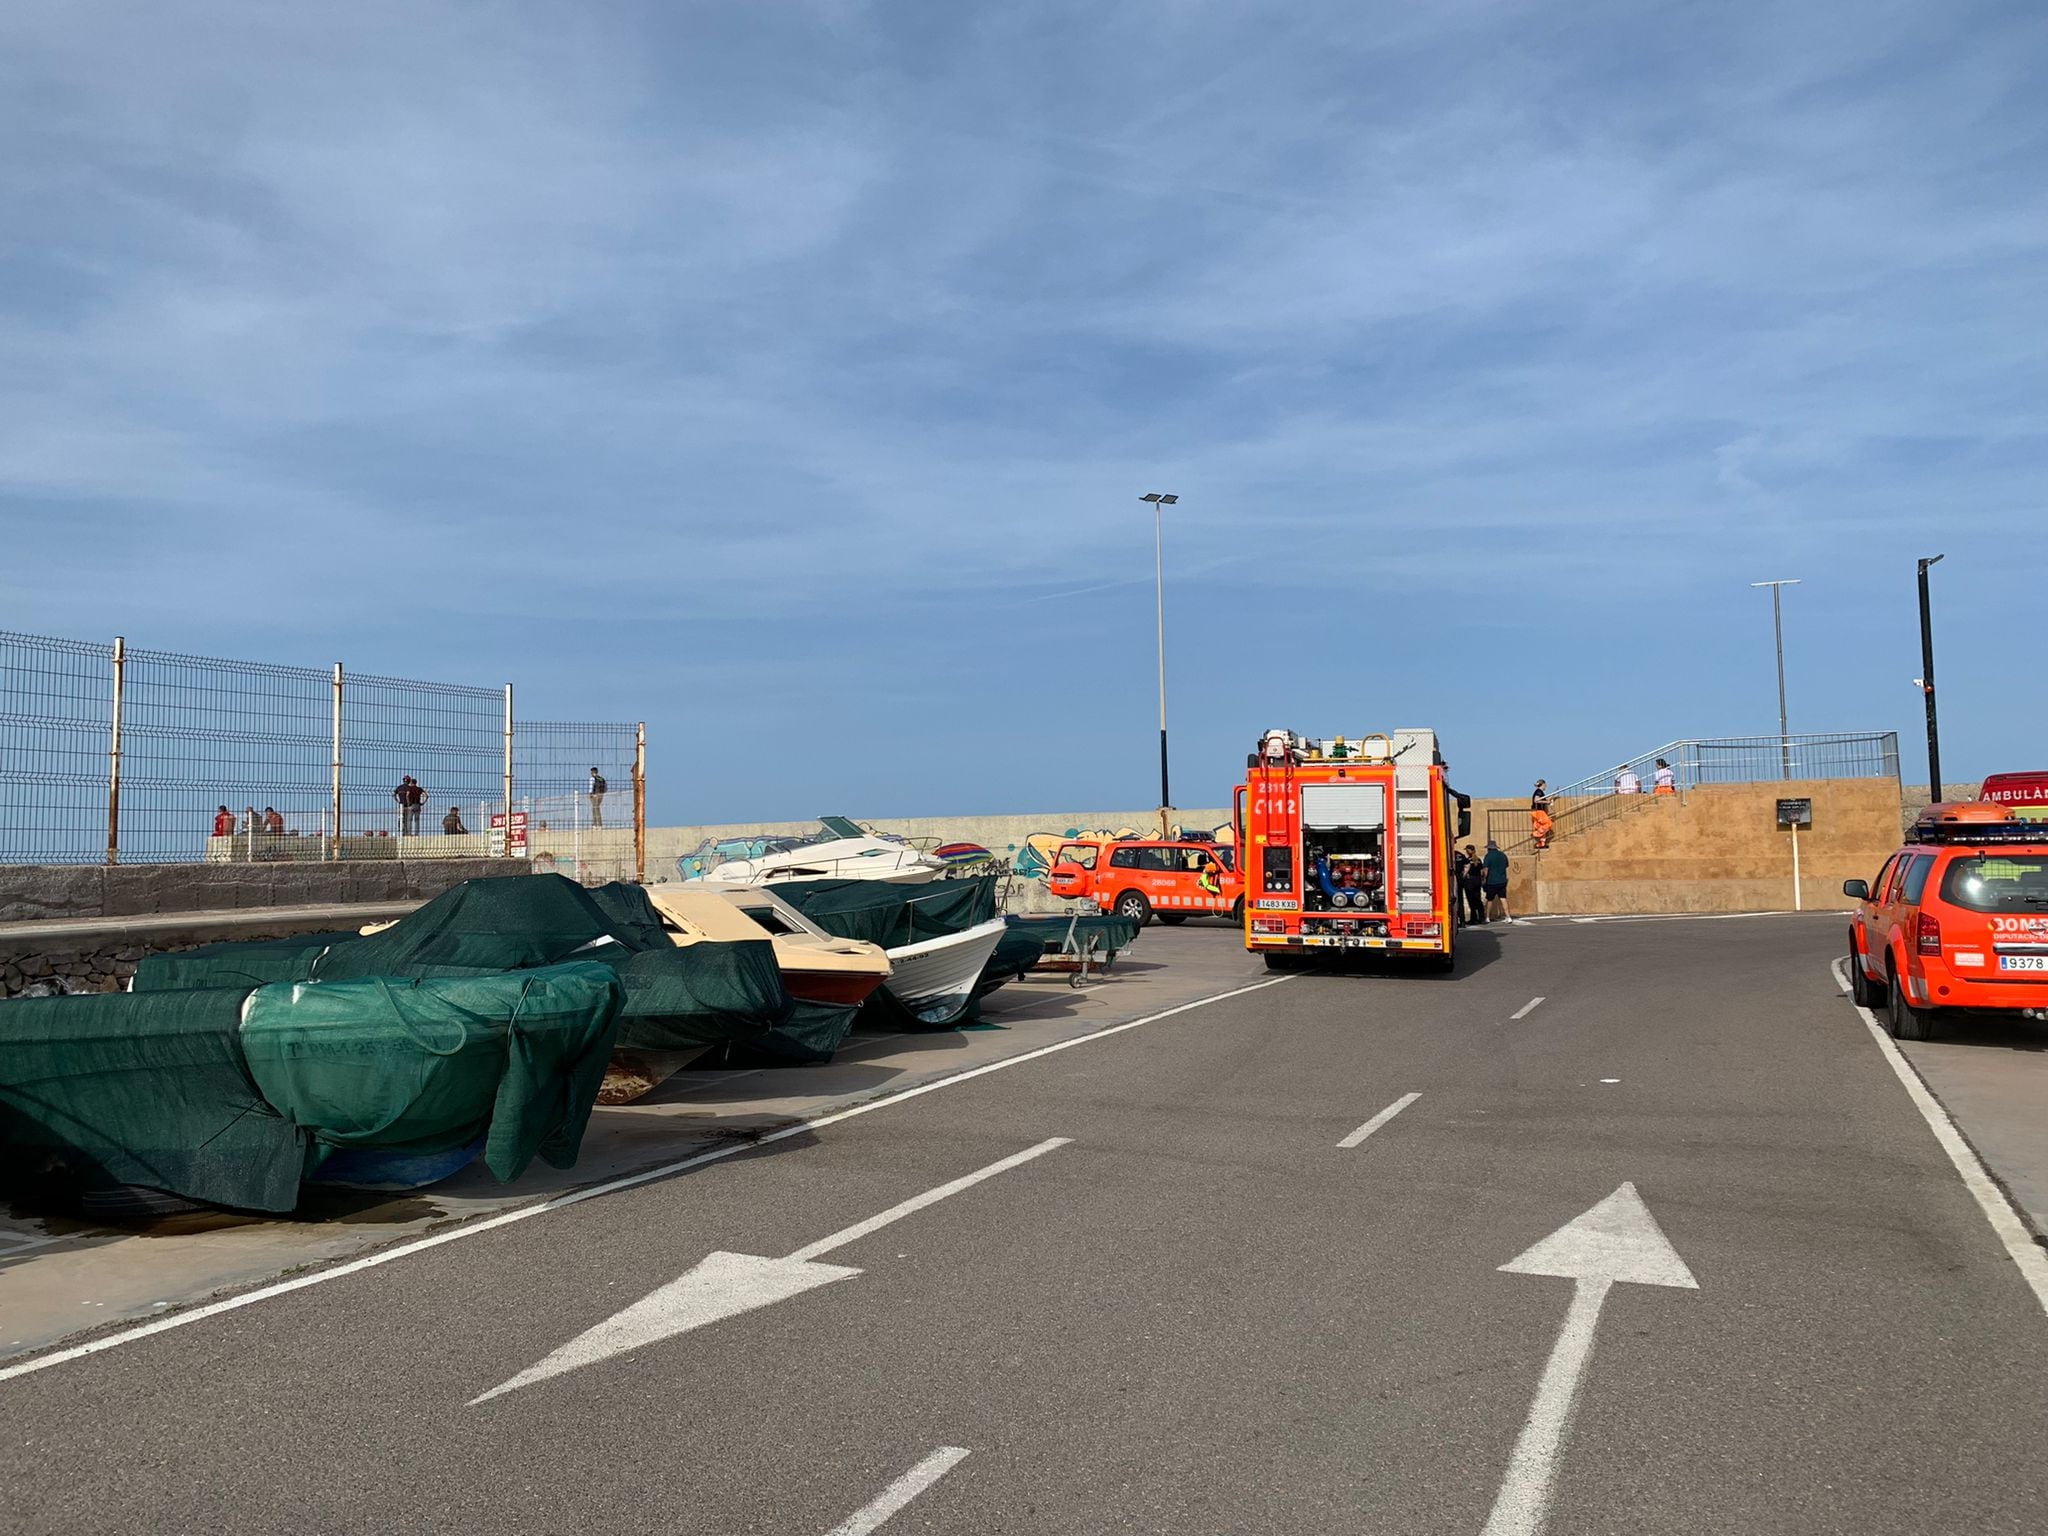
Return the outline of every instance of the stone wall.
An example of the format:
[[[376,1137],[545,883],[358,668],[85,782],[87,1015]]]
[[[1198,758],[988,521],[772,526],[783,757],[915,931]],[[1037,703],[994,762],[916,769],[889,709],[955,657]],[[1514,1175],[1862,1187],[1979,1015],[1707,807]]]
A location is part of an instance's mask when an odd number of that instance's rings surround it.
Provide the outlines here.
[[[0,999],[124,991],[144,955],[184,951],[217,941],[272,939],[301,934],[339,931],[359,925],[368,918],[340,916],[330,910],[316,916],[253,926],[243,923],[211,927],[198,923],[174,935],[145,935],[125,931],[117,924],[104,924],[96,934],[79,924],[74,936],[61,938],[13,936],[0,925]]]
[[[1705,785],[1676,796],[1636,796],[1610,820],[1560,838],[1548,852],[1514,859],[1509,907],[1517,915],[1718,912],[1850,908],[1839,887],[1849,877],[1869,877],[1899,845],[1899,787],[1888,778]],[[1800,890],[1795,898],[1791,833],[1775,826],[1775,802],[1782,797],[1811,798],[1814,826],[1799,833]]]
[[[0,865],[0,922],[64,920],[240,909],[425,900],[467,879],[529,872],[523,862],[499,859],[440,859],[313,863],[124,865],[118,866]]]

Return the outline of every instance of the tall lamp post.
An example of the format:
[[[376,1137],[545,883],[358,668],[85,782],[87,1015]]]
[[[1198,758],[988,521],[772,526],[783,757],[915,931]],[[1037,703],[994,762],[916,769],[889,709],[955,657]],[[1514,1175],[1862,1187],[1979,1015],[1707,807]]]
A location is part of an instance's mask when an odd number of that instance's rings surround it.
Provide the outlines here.
[[[1780,721],[1781,759],[1781,771],[1783,779],[1790,780],[1792,776],[1789,743],[1782,623],[1781,591],[1784,586],[1801,584],[1800,579],[1781,579],[1772,581],[1754,582],[1750,584],[1753,588],[1767,587],[1772,590]]]
[[[1944,555],[1918,559],[1917,563],[1919,611],[1923,667],[1921,682],[1925,703],[1930,798],[1934,803],[1944,799],[1939,758],[1937,713],[1931,621],[1929,571]]]
[[[1162,509],[1179,501],[1176,494],[1146,493],[1141,500],[1152,505],[1155,515],[1155,561],[1157,590],[1160,768],[1160,812],[1162,837],[1171,835],[1167,820],[1171,801],[1169,788],[1163,606],[1163,542]]]

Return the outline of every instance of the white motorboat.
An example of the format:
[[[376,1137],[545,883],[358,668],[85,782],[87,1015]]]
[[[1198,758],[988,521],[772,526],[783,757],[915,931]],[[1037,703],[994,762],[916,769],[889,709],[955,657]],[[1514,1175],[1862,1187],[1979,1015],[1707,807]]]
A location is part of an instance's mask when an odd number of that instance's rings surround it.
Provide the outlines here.
[[[1003,919],[998,917],[959,932],[887,950],[892,969],[886,988],[921,1021],[932,1022],[950,1019],[968,1002],[988,961],[1007,928]]]
[[[947,866],[907,843],[869,834],[845,817],[824,817],[818,834],[809,839],[774,840],[762,853],[721,863],[709,868],[701,878],[708,882],[754,886],[790,881],[856,879],[902,884],[926,883],[937,878]]]

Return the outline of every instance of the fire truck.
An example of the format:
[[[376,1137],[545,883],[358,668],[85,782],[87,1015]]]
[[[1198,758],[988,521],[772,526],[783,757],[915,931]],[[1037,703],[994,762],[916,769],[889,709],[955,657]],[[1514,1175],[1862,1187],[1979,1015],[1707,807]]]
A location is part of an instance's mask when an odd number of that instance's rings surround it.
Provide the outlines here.
[[[1413,729],[1315,741],[1288,731],[1269,731],[1247,761],[1246,782],[1237,788],[1234,813],[1244,883],[1245,944],[1274,970],[1345,952],[1368,951],[1425,957],[1431,967],[1448,973],[1454,963],[1457,900],[1452,871],[1456,840],[1471,833],[1470,799],[1451,789],[1433,730]]]

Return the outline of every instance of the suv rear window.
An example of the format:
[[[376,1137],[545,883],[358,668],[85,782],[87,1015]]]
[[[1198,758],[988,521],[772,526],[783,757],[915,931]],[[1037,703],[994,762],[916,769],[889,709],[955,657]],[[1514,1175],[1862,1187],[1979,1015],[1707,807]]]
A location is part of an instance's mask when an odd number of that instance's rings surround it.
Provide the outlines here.
[[[1942,900],[1965,910],[1992,913],[2048,912],[2048,854],[1985,853],[1956,857],[1947,867],[1941,886]]]
[[[1174,867],[1169,861],[1167,851],[1156,847],[1127,847],[1115,848],[1110,857],[1110,866],[1114,868],[1143,870],[1156,872],[1169,870]]]

